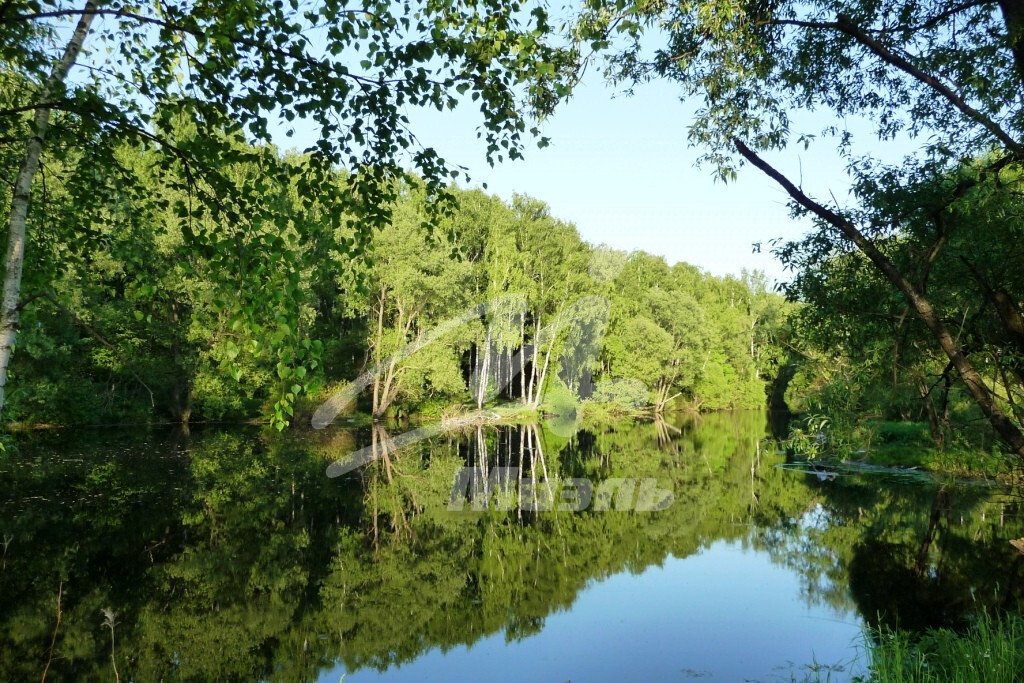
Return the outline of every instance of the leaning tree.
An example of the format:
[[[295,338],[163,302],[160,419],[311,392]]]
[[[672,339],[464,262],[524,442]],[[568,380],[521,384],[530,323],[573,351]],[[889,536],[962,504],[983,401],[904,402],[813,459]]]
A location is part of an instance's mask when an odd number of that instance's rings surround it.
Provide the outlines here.
[[[578,43],[597,52],[613,46],[609,69],[613,77],[635,82],[659,77],[680,83],[684,97],[703,100],[689,135],[725,181],[734,177],[738,166],[748,162],[779,184],[789,195],[795,213],[811,216],[816,226],[810,240],[780,246],[782,257],[814,263],[851,249],[858,250],[903,298],[908,309],[922,322],[992,426],[1018,456],[1024,457],[1024,438],[1020,423],[1008,416],[991,383],[986,383],[945,313],[933,306],[926,293],[927,263],[947,243],[948,216],[979,195],[1020,179],[1024,154],[1024,5],[1008,0],[922,1],[916,0],[810,0],[685,0],[681,2],[588,0],[575,29]],[[796,143],[807,144],[823,133],[835,136],[838,163],[848,167],[854,189],[848,201],[815,198],[765,158]],[[926,217],[932,230],[914,271],[899,267],[887,253],[886,242],[909,222],[918,223]],[[989,302],[1011,337],[1020,323],[1020,292],[1008,294],[999,282],[986,285],[1001,300]],[[883,163],[876,150],[896,137],[916,142],[916,151],[899,164]],[[814,110],[830,119],[824,130],[797,130],[792,113],[798,110]],[[869,139],[844,125],[849,116],[874,123]],[[928,197],[928,201],[891,202],[886,197]],[[943,187],[941,194],[910,189]]]

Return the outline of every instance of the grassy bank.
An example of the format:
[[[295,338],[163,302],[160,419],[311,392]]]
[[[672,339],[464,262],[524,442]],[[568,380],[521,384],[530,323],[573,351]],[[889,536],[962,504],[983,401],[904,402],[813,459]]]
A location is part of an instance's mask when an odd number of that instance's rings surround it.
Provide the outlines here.
[[[939,629],[920,634],[883,629],[870,633],[866,655],[869,669],[867,677],[860,680],[881,683],[973,683],[1012,683],[1020,680],[1024,672],[1024,618],[1018,615],[1011,615],[999,618],[982,617],[962,634],[949,629]]]
[[[999,442],[975,434],[958,439],[941,448],[937,447],[926,423],[901,421],[864,420],[855,426],[838,425],[824,417],[803,419],[791,432],[785,446],[797,457],[822,462],[856,462],[889,467],[914,468],[955,476],[993,478],[1004,480],[1020,479],[1020,470],[1015,459],[1003,451]]]

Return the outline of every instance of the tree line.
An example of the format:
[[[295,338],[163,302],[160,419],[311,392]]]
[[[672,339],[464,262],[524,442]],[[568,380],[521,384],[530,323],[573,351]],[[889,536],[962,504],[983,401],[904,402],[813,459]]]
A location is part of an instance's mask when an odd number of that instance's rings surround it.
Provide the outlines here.
[[[273,207],[279,222],[246,232],[199,211],[183,224],[174,206],[188,200],[174,178],[160,171],[155,151],[129,146],[119,150],[120,163],[146,182],[144,197],[127,188],[115,197],[116,210],[82,215],[54,169],[45,207],[53,237],[37,246],[26,272],[20,348],[13,361],[7,418],[26,422],[68,424],[146,421],[200,421],[269,418],[283,424],[368,369],[378,367],[357,408],[375,417],[466,410],[512,401],[527,410],[560,410],[583,398],[629,410],[761,408],[781,358],[774,342],[787,308],[759,273],[721,278],[641,252],[629,254],[586,244],[572,225],[555,218],[541,201],[519,195],[509,203],[479,190],[448,188],[453,207],[442,217],[433,216],[425,184],[411,179],[396,187],[388,224],[361,238],[347,221],[332,222],[322,197],[307,208],[296,184],[270,181],[262,174],[267,164],[305,165],[307,158],[269,148],[246,148],[247,159],[221,171],[238,185],[260,184],[260,203]],[[404,358],[395,355],[445,323],[486,302],[497,302]],[[231,251],[242,272],[226,279],[218,250]],[[197,252],[190,243],[193,234],[211,235],[218,247]],[[349,176],[338,171],[333,181],[344,186]],[[83,231],[89,236],[85,247],[73,237]],[[358,259],[345,251],[359,240]]]
[[[303,226],[319,219],[353,229],[348,240],[321,247],[359,259],[365,234],[388,223],[396,186],[415,175],[423,182],[433,212],[444,211],[447,184],[461,173],[409,129],[408,108],[427,107],[446,111],[467,102],[478,109],[489,162],[518,157],[542,117],[566,89],[562,76],[569,52],[553,44],[553,31],[543,5],[491,0],[474,6],[377,2],[351,8],[345,1],[310,4],[269,0],[243,4],[172,1],[146,8],[123,2],[16,0],[0,4],[0,140],[5,178],[6,253],[0,324],[0,410],[4,405],[8,366],[19,334],[32,326],[22,315],[31,302],[54,299],[53,282],[74,255],[95,263],[108,247],[102,221],[131,211],[168,217],[185,248],[160,274],[173,284],[189,280],[193,263],[202,262],[220,295],[211,302],[232,311],[234,328],[261,337],[262,352],[275,357],[280,380],[271,412],[277,424],[285,423],[318,351],[296,333],[303,324],[302,310],[288,303],[303,267],[298,243],[306,239],[282,208],[285,198],[269,202],[268,191],[288,191],[304,212]],[[289,135],[301,124],[314,132],[315,141],[295,164],[267,149],[276,130]],[[130,261],[120,290],[161,291],[158,282],[138,282]],[[52,190],[66,196],[64,220],[55,222],[47,200]],[[137,341],[181,347],[185,363],[190,332],[177,326],[178,339]],[[132,149],[149,152],[140,169]],[[346,183],[335,182],[339,169],[347,170]],[[153,192],[154,183],[165,183],[169,192]],[[161,305],[175,306],[173,292]]]
[[[609,79],[629,87],[664,78],[703,103],[690,128],[690,140],[722,180],[732,180],[743,165],[762,171],[788,194],[794,213],[814,221],[807,240],[779,245],[778,255],[799,274],[789,292],[821,313],[804,319],[824,372],[836,347],[819,285],[836,293],[853,277],[849,294],[877,284],[872,300],[903,308],[878,340],[893,346],[894,389],[911,386],[938,444],[958,429],[946,415],[950,397],[962,396],[1012,452],[1024,456],[1018,364],[1024,294],[1004,266],[957,250],[975,245],[1013,251],[1012,230],[1001,233],[1000,222],[1015,215],[1014,190],[1024,158],[1024,15],[1016,4],[997,0],[960,3],[843,0],[814,3],[702,0],[672,4],[587,0],[555,20],[543,5],[502,0],[450,7],[427,3],[321,4],[258,2],[223,7],[200,2],[166,2],[152,12],[119,2],[80,4],[18,0],[1,5],[0,149],[7,174],[7,253],[0,325],[0,391],[25,308],[47,301],[89,321],[52,292],[52,276],[67,266],[50,248],[76,250],[88,259],[103,252],[103,231],[82,227],[122,211],[128,196],[147,213],[170,212],[187,247],[178,262],[204,261],[237,332],[260,339],[260,349],[226,350],[225,367],[239,375],[234,359],[255,351],[272,357],[276,386],[270,412],[279,425],[288,420],[322,349],[296,332],[308,323],[301,308],[286,303],[307,269],[304,232],[264,194],[273,185],[302,207],[301,228],[319,219],[350,232],[322,249],[362,260],[370,233],[389,225],[403,187],[423,181],[427,222],[435,226],[453,209],[448,184],[462,173],[410,131],[404,107],[476,106],[491,162],[518,158],[539,121],[570,95],[583,70],[602,56]],[[779,170],[777,155],[830,140],[853,185],[849,196],[824,200]],[[654,405],[676,396],[687,381],[682,357],[678,380],[630,355],[628,334],[618,337],[620,361],[655,390]],[[289,129],[311,123],[319,139],[296,161],[267,150],[275,125]],[[485,344],[481,369],[511,377],[510,342],[515,333],[511,315],[493,354]],[[179,192],[154,195],[121,150],[148,148],[156,161],[149,172]],[[41,199],[52,191],[65,193],[79,218],[77,232],[62,232]],[[591,387],[592,370],[567,360],[559,367],[566,387]],[[878,147],[895,138],[906,140],[914,151],[899,163],[884,161]],[[401,392],[385,376],[371,410],[385,410]],[[854,326],[874,329],[877,315],[866,305]],[[797,123],[796,110],[819,112],[822,126]],[[666,350],[675,343],[650,328],[644,338]],[[621,383],[593,391],[638,394],[637,385]],[[410,330],[430,314],[402,309]],[[859,367],[864,346],[849,344],[848,364]],[[256,251],[287,265],[270,273]],[[651,309],[642,317],[676,335]],[[527,343],[529,315],[518,330],[522,349]],[[917,352],[933,358],[930,367],[912,361]],[[248,163],[261,169],[251,176],[235,174]],[[478,406],[487,400],[486,383],[478,383]],[[868,135],[848,122],[869,123]]]

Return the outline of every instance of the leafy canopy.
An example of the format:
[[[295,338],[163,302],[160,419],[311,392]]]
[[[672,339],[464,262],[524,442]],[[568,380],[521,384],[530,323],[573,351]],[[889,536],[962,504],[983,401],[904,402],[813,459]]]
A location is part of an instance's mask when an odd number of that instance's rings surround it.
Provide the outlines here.
[[[149,202],[157,211],[172,211],[191,253],[201,254],[238,315],[235,332],[256,332],[255,311],[281,308],[273,338],[281,358],[282,400],[276,411],[281,425],[289,412],[295,360],[300,356],[297,308],[284,305],[304,266],[300,253],[311,237],[301,213],[316,214],[317,222],[350,226],[347,235],[324,249],[359,257],[370,230],[387,224],[400,182],[415,173],[424,180],[433,213],[450,210],[453,200],[444,187],[460,173],[415,135],[407,112],[414,106],[446,110],[471,101],[480,111],[489,162],[520,157],[527,137],[539,133],[531,121],[548,114],[567,87],[571,52],[550,44],[551,28],[544,5],[502,0],[473,3],[306,2],[274,0],[245,0],[233,3],[172,1],[140,6],[122,1],[81,3],[14,0],[0,5],[0,69],[5,97],[0,104],[0,140],[12,174],[26,134],[25,118],[41,104],[56,111],[42,165],[72,159],[62,180],[75,214],[62,227],[65,241],[78,243],[85,254],[99,247],[100,231],[82,230],[91,222],[109,220],[110,205],[118,201]],[[50,71],[77,19],[89,13],[95,17],[78,66],[56,96],[41,102]],[[153,150],[155,174],[179,194],[153,196],[119,152],[127,145]],[[317,137],[299,163],[283,158],[270,144],[275,128],[311,125]],[[293,188],[301,212],[296,220],[266,196],[282,186]],[[44,283],[56,275],[60,262],[48,261],[40,275]],[[240,167],[257,169],[245,178],[231,172]],[[345,182],[338,182],[338,170],[348,171]]]

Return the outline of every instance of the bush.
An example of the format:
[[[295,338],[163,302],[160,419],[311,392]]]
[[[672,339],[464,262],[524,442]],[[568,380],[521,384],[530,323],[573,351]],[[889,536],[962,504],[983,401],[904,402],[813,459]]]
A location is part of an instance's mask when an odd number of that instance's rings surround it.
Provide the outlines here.
[[[877,425],[876,439],[879,443],[888,444],[898,444],[928,446],[933,445],[929,427],[927,423],[902,421],[891,422],[882,422]]]

